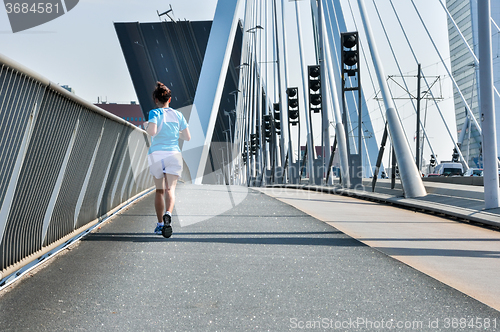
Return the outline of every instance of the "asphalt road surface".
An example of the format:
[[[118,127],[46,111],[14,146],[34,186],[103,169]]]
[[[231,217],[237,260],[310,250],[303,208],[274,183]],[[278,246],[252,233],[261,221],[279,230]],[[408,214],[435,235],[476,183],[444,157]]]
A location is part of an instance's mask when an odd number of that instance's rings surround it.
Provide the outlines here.
[[[257,191],[235,190],[231,194],[228,208],[227,187],[180,185],[178,189],[179,206],[173,219],[174,234],[169,240],[154,234],[155,218],[152,194],[136,203],[72,247],[0,294],[0,331],[290,331],[300,330],[369,331],[500,331],[500,312],[342,233],[335,228],[291,206]],[[492,280],[492,287],[498,287],[498,280]],[[371,209],[362,212],[370,216]]]

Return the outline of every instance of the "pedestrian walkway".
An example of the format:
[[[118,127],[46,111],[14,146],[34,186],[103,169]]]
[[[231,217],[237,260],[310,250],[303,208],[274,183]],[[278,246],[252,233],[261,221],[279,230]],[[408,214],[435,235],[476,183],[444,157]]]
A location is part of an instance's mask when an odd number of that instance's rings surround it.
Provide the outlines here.
[[[368,331],[387,330],[454,331],[477,330],[479,322],[485,331],[500,330],[500,315],[497,310],[383,253],[379,233],[368,236],[378,245],[373,248],[341,232],[342,225],[367,219],[374,221],[386,219],[417,224],[428,215],[411,212],[412,218],[401,219],[408,211],[341,196],[326,195],[305,197],[300,195],[314,193],[295,189],[295,197],[287,190],[268,189],[261,191],[239,187],[182,185],[178,187],[178,203],[173,221],[174,235],[169,240],[153,234],[155,220],[152,194],[136,203],[86,237],[77,245],[3,292],[0,297],[0,325],[3,331],[35,330],[40,331],[80,330],[87,331],[287,331],[307,328]],[[323,212],[329,215],[328,223],[286,203],[284,197],[291,201],[305,203],[312,209],[328,197],[336,199]],[[401,240],[385,234],[399,248],[414,243],[405,236]],[[489,263],[491,258],[498,260],[498,253],[485,250],[479,259]],[[450,252],[456,252],[454,241],[442,241],[445,249],[450,242]],[[367,243],[366,234],[357,234]],[[497,245],[496,239],[485,242]],[[491,288],[495,288],[497,283],[492,279]]]
[[[314,191],[281,188],[259,189],[265,193],[295,207],[308,214],[331,225],[346,234],[458,290],[499,310],[500,310],[500,284],[496,281],[500,273],[500,232],[498,231],[454,220],[401,208],[364,200]],[[453,197],[447,197],[447,205],[439,203],[440,211],[444,211],[448,204],[450,210],[455,209]],[[412,200],[419,202],[432,203],[434,198],[430,197]],[[427,204],[427,208],[433,207]]]

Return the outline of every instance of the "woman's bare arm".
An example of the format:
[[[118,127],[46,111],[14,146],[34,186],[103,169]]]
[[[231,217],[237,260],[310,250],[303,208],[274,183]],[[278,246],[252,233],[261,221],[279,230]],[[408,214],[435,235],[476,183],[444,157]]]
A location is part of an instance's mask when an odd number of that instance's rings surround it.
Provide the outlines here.
[[[185,129],[181,131],[180,130],[180,134],[179,137],[184,140],[187,141],[188,141],[192,138],[191,137],[190,133],[189,128],[187,128]]]
[[[145,122],[144,124],[146,132],[151,136],[155,136],[157,132],[157,125],[154,123],[149,122]]]

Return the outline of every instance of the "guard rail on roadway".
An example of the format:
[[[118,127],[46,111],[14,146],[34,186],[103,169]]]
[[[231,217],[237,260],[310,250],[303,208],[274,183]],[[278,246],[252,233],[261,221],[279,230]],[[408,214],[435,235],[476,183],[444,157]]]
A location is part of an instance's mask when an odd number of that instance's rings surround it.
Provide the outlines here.
[[[80,98],[10,59],[0,54],[0,287],[9,274],[38,259],[55,248],[98,223],[111,212],[153,186],[152,178],[147,170],[146,154],[150,143],[144,131]]]

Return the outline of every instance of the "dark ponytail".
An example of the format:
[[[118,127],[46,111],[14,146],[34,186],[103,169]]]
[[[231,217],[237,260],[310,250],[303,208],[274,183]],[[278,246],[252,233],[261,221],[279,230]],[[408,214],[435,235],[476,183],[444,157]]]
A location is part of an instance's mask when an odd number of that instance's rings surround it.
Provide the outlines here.
[[[163,83],[157,81],[155,90],[153,92],[153,100],[157,99],[159,102],[163,103],[167,103],[171,97],[171,90],[164,85]]]

